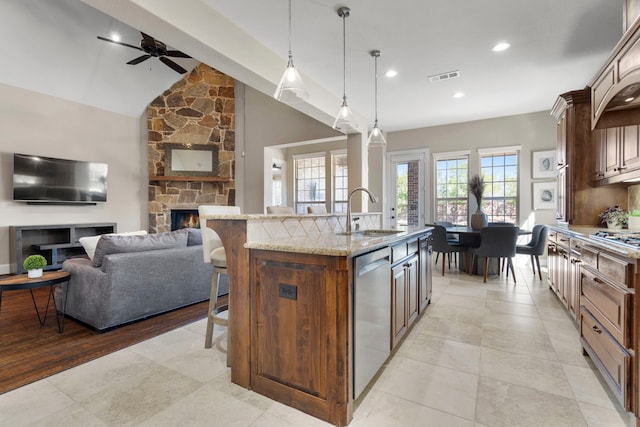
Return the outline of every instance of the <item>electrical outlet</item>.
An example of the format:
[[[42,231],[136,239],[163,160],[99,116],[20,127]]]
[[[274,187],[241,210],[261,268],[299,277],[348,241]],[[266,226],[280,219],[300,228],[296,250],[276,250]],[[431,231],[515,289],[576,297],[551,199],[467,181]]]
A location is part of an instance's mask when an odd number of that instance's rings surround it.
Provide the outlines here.
[[[297,300],[297,287],[293,285],[281,284],[279,286],[279,296],[285,298],[293,300]]]

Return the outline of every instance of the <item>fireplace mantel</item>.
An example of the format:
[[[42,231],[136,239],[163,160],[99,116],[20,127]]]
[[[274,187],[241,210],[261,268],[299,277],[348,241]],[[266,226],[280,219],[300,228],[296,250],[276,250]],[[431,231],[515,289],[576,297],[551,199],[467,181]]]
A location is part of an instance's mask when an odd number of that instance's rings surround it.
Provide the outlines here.
[[[212,176],[159,176],[149,176],[149,181],[190,181],[199,182],[197,181],[206,182],[229,182],[232,180],[231,178]]]

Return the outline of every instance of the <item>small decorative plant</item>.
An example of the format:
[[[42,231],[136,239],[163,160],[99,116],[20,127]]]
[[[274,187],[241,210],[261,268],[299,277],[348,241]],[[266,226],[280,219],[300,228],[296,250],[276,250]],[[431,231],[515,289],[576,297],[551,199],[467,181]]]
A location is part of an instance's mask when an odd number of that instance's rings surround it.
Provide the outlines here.
[[[607,224],[611,224],[613,226],[623,226],[627,224],[627,214],[625,210],[618,206],[614,206],[607,209],[599,214],[601,221]]]
[[[468,188],[470,193],[475,197],[478,207],[480,207],[485,187],[484,178],[477,174],[471,177],[468,182]]]
[[[626,215],[629,217],[640,217],[640,210],[636,209],[635,209],[631,211]]]

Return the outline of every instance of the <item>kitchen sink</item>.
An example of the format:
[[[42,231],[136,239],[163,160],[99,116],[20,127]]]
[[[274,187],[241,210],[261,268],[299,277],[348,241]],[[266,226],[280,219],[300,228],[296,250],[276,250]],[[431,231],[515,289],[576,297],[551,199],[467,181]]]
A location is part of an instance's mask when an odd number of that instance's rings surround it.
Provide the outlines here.
[[[370,229],[368,230],[360,230],[348,232],[344,232],[336,233],[338,235],[364,236],[371,237],[382,237],[395,234],[402,233],[402,230],[396,230],[374,229]]]

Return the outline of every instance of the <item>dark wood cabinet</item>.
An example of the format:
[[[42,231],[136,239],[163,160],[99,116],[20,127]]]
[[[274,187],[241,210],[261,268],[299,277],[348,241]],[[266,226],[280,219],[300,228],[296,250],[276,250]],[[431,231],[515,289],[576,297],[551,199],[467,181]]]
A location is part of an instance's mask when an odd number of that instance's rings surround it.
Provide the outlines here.
[[[629,175],[640,172],[640,127],[636,125],[629,126],[599,129],[594,130],[594,134],[596,147],[596,155],[595,162],[596,168],[595,179],[599,181],[604,180],[608,183],[613,183],[622,181],[634,177],[634,175]]]
[[[431,258],[433,250],[432,245],[432,237],[431,232],[419,238],[420,245],[419,260],[419,265],[420,269],[419,274],[419,311],[422,313],[427,307],[430,302],[432,294],[432,275],[430,270],[431,268]]]
[[[577,191],[587,189],[591,186],[592,170],[594,162],[594,147],[589,119],[590,109],[590,93],[588,88],[583,90],[568,92],[559,96],[552,110],[552,115],[557,119],[557,145],[558,175],[557,219],[575,224],[588,224],[592,222],[592,208],[576,197]]]
[[[65,259],[77,256],[85,255],[84,247],[78,242],[81,237],[91,236],[117,232],[117,227],[115,223],[92,223],[87,224],[40,225],[20,226],[10,226],[10,260],[12,273],[26,273],[22,265],[25,258],[30,255],[37,254],[44,256],[48,262],[44,270],[60,270]]]
[[[394,348],[401,340],[409,328],[417,318],[420,311],[420,304],[419,295],[420,291],[419,276],[419,261],[417,239],[407,245],[411,248],[407,256],[403,258],[397,263],[393,265],[391,272],[392,312],[392,328],[391,347]]]

